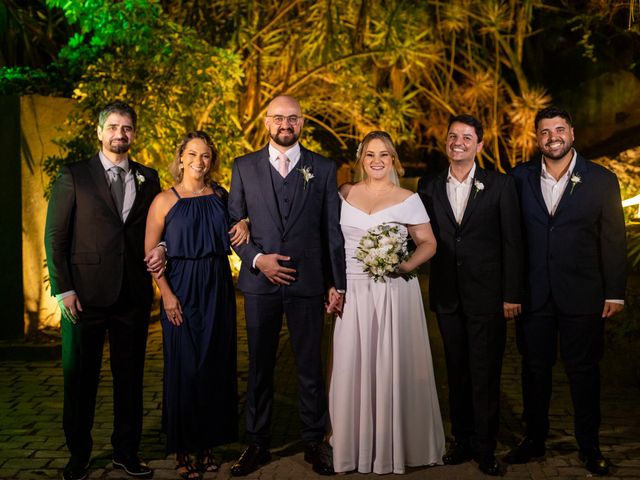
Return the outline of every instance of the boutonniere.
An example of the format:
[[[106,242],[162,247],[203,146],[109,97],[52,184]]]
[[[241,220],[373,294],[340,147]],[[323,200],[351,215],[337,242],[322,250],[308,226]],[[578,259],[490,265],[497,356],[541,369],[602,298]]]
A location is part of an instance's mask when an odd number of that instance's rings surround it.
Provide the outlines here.
[[[571,183],[572,183],[570,191],[570,194],[572,194],[574,189],[578,183],[581,183],[581,177],[577,174],[573,174],[570,179]]]
[[[309,166],[305,166],[297,169],[299,171],[303,178],[304,182],[304,189],[306,189],[307,185],[311,179],[315,178],[315,176],[311,171]]]
[[[484,190],[485,187],[483,183],[476,179],[474,179],[474,198],[480,191]]]
[[[142,184],[146,181],[146,179],[143,174],[139,171],[136,170],[135,173],[135,181],[137,189],[139,189]]]

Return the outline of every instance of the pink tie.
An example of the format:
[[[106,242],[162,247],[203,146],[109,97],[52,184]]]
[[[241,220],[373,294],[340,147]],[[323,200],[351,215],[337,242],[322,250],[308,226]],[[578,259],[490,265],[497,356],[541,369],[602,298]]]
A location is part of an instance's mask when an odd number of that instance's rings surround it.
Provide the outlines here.
[[[284,154],[280,154],[277,158],[278,158],[278,171],[280,175],[284,178],[287,176],[289,169],[289,165],[290,161],[288,157]]]

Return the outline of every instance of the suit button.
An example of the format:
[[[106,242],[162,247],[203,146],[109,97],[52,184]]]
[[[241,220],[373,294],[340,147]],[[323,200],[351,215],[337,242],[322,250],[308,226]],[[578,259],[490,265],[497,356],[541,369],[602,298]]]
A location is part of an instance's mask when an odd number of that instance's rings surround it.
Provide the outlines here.
[[[283,184],[283,185],[287,186],[285,185],[288,185],[288,182],[286,181],[284,181]]]
[[[549,229],[550,233],[551,232],[555,229],[554,228],[552,225]]]
[[[288,203],[289,201],[288,197],[287,199],[286,197],[284,200],[284,203]]]
[[[456,242],[461,242],[462,238],[460,237],[456,237]]]

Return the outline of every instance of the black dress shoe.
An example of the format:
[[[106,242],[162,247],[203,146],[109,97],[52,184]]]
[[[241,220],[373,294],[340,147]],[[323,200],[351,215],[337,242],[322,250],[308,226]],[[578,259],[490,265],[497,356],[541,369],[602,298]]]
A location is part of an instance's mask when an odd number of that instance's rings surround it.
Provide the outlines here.
[[[584,462],[586,469],[595,474],[603,476],[609,474],[609,464],[606,458],[602,454],[598,448],[592,448],[594,449],[585,450],[581,449],[579,455],[581,461]]]
[[[271,460],[271,455],[268,449],[259,445],[254,443],[249,445],[242,454],[238,460],[231,468],[231,474],[234,476],[245,476],[254,471]]]
[[[500,466],[497,461],[494,455],[487,455],[477,459],[479,469],[485,474],[491,476],[501,476],[502,472]]]
[[[305,461],[312,464],[312,470],[320,475],[334,475],[335,473],[333,466],[333,456],[331,446],[324,442],[310,442],[306,444],[304,457]]]
[[[137,456],[128,456],[124,457],[114,457],[112,460],[113,467],[116,469],[122,469],[129,475],[138,478],[151,478],[153,473],[150,467]]]
[[[535,440],[529,437],[525,437],[518,446],[513,449],[504,457],[504,461],[509,464],[522,464],[527,463],[534,458],[544,457],[546,450],[545,442]]]
[[[71,458],[68,462],[66,466],[63,471],[63,480],[83,480],[87,478],[88,474],[88,463],[80,462],[73,458]]]
[[[447,465],[457,465],[468,461],[473,458],[473,452],[469,444],[454,441],[450,446],[443,457],[443,463]]]

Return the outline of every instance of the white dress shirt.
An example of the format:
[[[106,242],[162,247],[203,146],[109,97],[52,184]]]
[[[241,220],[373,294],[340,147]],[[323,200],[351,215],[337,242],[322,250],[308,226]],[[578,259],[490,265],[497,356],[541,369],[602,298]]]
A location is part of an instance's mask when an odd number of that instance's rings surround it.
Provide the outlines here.
[[[456,222],[460,224],[464,214],[473,185],[476,168],[475,161],[473,166],[465,179],[461,182],[454,177],[451,171],[451,167],[449,167],[446,186],[447,196],[455,217]]]
[[[288,172],[292,171],[299,161],[301,156],[301,151],[299,143],[296,142],[288,151],[282,152],[289,160],[289,168]],[[272,166],[279,172],[279,163],[278,156],[282,153],[279,151],[269,143],[268,152],[269,150],[269,160]]]
[[[557,181],[552,175],[548,173],[544,159],[542,160],[541,177],[541,187],[542,193],[548,212],[553,216],[573,173],[576,162],[576,152],[574,149],[572,159],[566,172]]]

